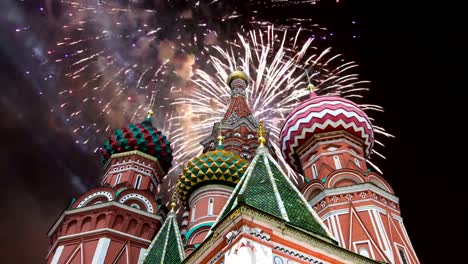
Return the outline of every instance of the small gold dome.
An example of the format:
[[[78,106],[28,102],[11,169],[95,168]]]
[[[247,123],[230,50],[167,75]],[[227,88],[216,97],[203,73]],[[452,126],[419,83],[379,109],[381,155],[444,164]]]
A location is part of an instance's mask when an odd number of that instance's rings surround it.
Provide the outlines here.
[[[237,78],[244,80],[247,84],[249,79],[246,73],[242,71],[237,70],[229,74],[227,81],[227,84],[230,85],[230,83],[235,79],[239,79]]]

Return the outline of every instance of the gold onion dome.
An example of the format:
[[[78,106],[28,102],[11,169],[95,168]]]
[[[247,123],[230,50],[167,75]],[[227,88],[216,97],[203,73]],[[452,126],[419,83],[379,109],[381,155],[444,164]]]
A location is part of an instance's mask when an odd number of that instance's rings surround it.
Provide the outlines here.
[[[249,79],[246,73],[242,71],[238,70],[236,70],[229,74],[229,75],[227,79],[227,84],[230,85],[233,80],[238,79],[243,79],[247,84]]]
[[[229,151],[225,151],[221,145],[216,150],[205,153],[189,161],[185,167],[177,183],[177,190],[179,193],[181,201],[186,204],[191,193],[200,187],[209,184],[221,184],[233,187],[237,184],[250,163]]]

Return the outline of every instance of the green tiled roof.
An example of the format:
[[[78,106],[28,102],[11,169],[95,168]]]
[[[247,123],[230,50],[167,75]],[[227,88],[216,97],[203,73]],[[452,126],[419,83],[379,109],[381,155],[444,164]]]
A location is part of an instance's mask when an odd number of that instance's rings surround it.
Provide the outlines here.
[[[265,147],[261,146],[257,149],[257,153],[253,160],[233,192],[230,198],[218,219],[217,222],[221,221],[226,215],[237,207],[241,203],[245,204],[258,210],[284,220],[290,225],[295,226],[302,229],[319,235],[323,237],[333,238],[321,220],[312,209],[302,195],[288,178],[279,168],[279,166],[269,153]]]
[[[176,218],[175,214],[171,212],[165,222],[156,236],[149,247],[148,252],[143,263],[146,264],[180,264],[184,258],[185,254],[183,249],[180,232],[178,227]]]
[[[234,187],[243,175],[248,166],[248,162],[237,155],[229,151],[225,151],[221,145],[215,150],[202,154],[188,162],[177,182],[177,190],[183,203],[186,204],[190,196],[190,194],[200,187],[212,183],[222,184],[227,186]]]

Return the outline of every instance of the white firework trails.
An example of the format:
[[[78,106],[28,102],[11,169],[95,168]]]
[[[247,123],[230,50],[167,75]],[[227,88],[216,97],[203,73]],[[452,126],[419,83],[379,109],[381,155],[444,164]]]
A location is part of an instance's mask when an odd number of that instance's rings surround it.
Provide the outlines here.
[[[285,118],[297,105],[309,95],[308,84],[309,79],[314,85],[318,94],[332,94],[339,95],[345,98],[362,98],[361,92],[369,90],[366,86],[368,81],[359,80],[358,74],[351,72],[358,65],[353,62],[344,62],[340,55],[332,55],[329,48],[319,51],[317,47],[313,46],[313,39],[301,36],[301,29],[291,34],[286,30],[277,30],[271,26],[262,31],[251,31],[245,36],[239,35],[236,41],[229,43],[225,47],[215,46],[206,68],[196,70],[192,79],[194,84],[193,90],[176,99],[174,104],[179,107],[179,115],[170,120],[178,124],[171,134],[172,143],[176,146],[174,155],[177,164],[183,164],[189,159],[200,153],[202,149],[199,142],[210,134],[214,123],[220,121],[226,111],[230,101],[230,88],[226,85],[226,80],[230,72],[241,69],[248,74],[250,81],[247,91],[248,102],[255,117],[264,121],[265,125],[270,131],[270,141],[281,163],[291,178],[297,181],[303,178],[292,171],[282,158],[279,146],[279,134]],[[383,111],[383,107],[367,104],[360,104],[363,110]],[[390,136],[382,127],[374,126],[375,132],[386,136]],[[308,81],[306,71],[310,73]]]

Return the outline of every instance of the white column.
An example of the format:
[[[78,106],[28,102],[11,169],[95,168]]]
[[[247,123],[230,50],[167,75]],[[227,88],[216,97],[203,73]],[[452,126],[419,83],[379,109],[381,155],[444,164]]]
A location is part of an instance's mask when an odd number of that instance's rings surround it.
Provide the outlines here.
[[[142,263],[143,263],[143,262],[145,258],[146,252],[147,250],[143,248],[141,248],[140,251],[138,261],[139,264]]]
[[[108,238],[100,238],[94,255],[92,260],[92,264],[103,264],[105,260],[105,259],[110,243],[111,240]]]
[[[64,248],[63,244],[62,246],[60,246],[56,249],[53,259],[52,258],[51,264],[57,264],[59,260],[61,255]]]

